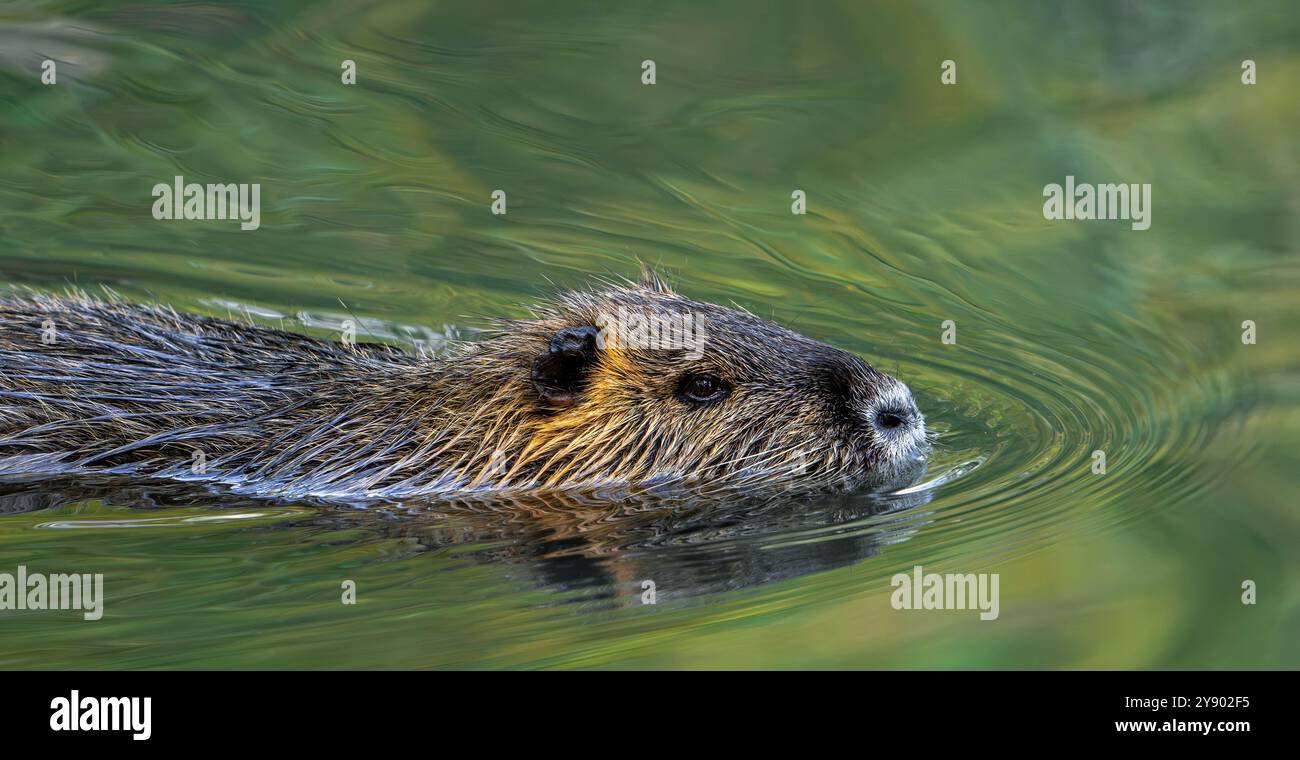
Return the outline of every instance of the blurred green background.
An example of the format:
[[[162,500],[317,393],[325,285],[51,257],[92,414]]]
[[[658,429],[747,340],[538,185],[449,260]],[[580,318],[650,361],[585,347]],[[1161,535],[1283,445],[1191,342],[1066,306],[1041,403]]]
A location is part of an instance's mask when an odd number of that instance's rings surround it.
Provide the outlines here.
[[[1030,3],[882,2],[249,2],[243,3],[19,2],[0,7],[0,283],[50,290],[107,285],[128,297],[325,334],[347,305],[379,339],[430,341],[471,332],[479,316],[519,316],[525,303],[650,261],[689,297],[742,306],[862,355],[910,384],[940,439],[923,497],[802,502],[773,509],[691,507],[662,520],[621,504],[555,507],[544,522],[437,503],[362,510],[159,495],[146,489],[16,486],[0,522],[0,571],[105,572],[106,616],[94,624],[71,612],[0,611],[0,667],[627,667],[1292,668],[1300,666],[1300,510],[1297,506],[1300,365],[1294,334],[1300,310],[1300,17],[1293,2]],[[933,571],[1001,573],[1001,618],[989,623],[968,612],[897,612],[889,606],[889,577],[920,564]],[[261,182],[262,229],[242,232],[234,221],[154,221],[150,188],[179,174],[191,182]],[[1081,182],[1151,183],[1152,228],[1134,232],[1126,221],[1045,221],[1042,188],[1071,174]],[[656,579],[659,604],[640,604],[640,580]],[[358,582],[358,605],[339,604],[341,580]],[[43,59],[58,61],[58,84],[40,84]],[[492,190],[508,193],[507,215],[489,213]],[[807,192],[807,216],[790,214],[792,190]],[[1242,580],[1258,583],[1258,605],[1241,604]],[[940,84],[941,61],[957,62],[957,85]],[[1257,62],[1258,84],[1241,84],[1242,60]],[[340,83],[342,60],[357,62],[357,84]],[[939,342],[943,320],[957,323],[957,345]],[[1258,344],[1242,345],[1241,322],[1257,323]],[[1107,451],[1108,473],[1091,474],[1095,449]],[[641,84],[644,59],[656,61],[656,84]]]

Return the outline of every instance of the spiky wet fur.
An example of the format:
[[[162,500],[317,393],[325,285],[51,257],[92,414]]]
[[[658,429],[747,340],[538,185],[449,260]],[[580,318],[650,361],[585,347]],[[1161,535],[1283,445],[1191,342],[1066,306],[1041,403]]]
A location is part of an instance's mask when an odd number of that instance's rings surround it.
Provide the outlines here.
[[[864,422],[874,403],[906,388],[853,356],[741,311],[689,301],[648,275],[647,280],[563,295],[528,319],[497,324],[484,340],[460,344],[447,356],[430,359],[385,346],[349,346],[283,331],[134,304],[112,297],[25,295],[0,297],[0,476],[108,472],[214,482],[244,493],[287,496],[396,497],[465,491],[562,489],[673,483],[726,487],[798,483],[861,484],[891,478],[913,463],[925,433],[887,441]],[[708,325],[703,355],[692,361],[683,352],[611,346],[602,351],[580,402],[567,409],[548,409],[529,380],[532,364],[560,328],[589,324],[621,307],[655,313],[690,312]],[[693,407],[676,396],[678,379],[690,368],[714,371],[734,383],[732,395],[713,406]],[[41,342],[52,326],[54,343]]]

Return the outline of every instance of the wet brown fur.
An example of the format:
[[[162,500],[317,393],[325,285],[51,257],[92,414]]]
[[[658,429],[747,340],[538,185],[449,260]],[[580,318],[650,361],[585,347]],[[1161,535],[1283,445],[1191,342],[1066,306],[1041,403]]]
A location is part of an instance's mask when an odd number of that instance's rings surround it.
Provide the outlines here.
[[[0,297],[0,476],[110,472],[213,482],[254,494],[379,497],[457,492],[674,485],[750,487],[790,483],[856,485],[887,481],[917,463],[924,425],[889,439],[868,422],[875,408],[907,390],[860,359],[741,311],[689,301],[649,273],[640,281],[565,294],[527,319],[500,323],[483,340],[460,344],[446,357],[420,357],[386,346],[348,346],[278,330],[82,295]],[[706,325],[702,356],[693,359],[678,351],[609,344],[599,351],[574,404],[550,405],[528,377],[556,332],[620,311],[690,314]],[[677,385],[686,372],[710,372],[726,379],[734,390],[719,403],[700,406],[683,402]],[[54,343],[41,342],[53,326]]]

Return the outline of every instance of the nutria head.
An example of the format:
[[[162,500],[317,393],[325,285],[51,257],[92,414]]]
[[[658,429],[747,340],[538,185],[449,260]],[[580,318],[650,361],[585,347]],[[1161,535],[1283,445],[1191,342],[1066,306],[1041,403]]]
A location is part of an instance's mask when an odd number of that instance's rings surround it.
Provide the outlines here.
[[[535,318],[504,324],[495,339],[479,344],[476,353],[498,367],[505,354],[518,371],[514,383],[502,377],[494,381],[517,390],[503,390],[500,403],[528,405],[527,440],[501,456],[497,470],[476,482],[560,486],[584,483],[696,482],[701,484],[878,486],[913,480],[923,469],[928,447],[924,419],[905,385],[854,355],[803,336],[746,312],[693,301],[672,292],[658,277],[648,272],[640,282],[568,294],[536,312]]]

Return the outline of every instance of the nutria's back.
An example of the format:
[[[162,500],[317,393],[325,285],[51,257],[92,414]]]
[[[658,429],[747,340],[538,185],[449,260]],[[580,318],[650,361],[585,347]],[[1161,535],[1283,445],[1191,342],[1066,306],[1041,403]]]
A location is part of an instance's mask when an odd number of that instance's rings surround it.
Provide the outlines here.
[[[106,472],[208,481],[256,494],[339,496],[398,496],[482,489],[591,488],[614,484],[745,486],[881,483],[917,472],[925,452],[924,423],[905,386],[853,356],[743,312],[683,299],[650,275],[641,283],[564,295],[526,320],[499,323],[485,340],[459,345],[445,358],[418,357],[392,347],[335,343],[259,326],[175,313],[170,309],[78,296],[0,297],[0,476]]]

